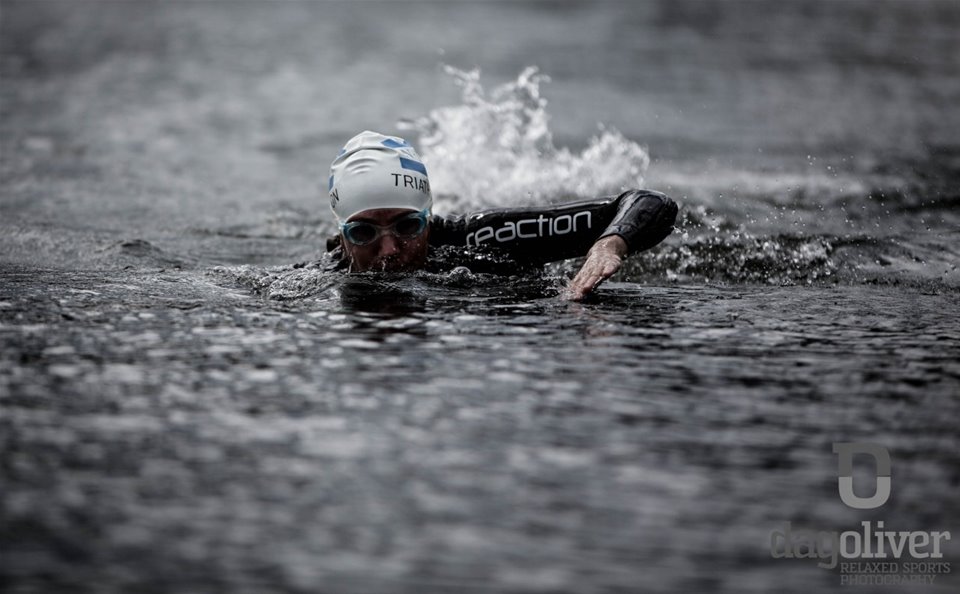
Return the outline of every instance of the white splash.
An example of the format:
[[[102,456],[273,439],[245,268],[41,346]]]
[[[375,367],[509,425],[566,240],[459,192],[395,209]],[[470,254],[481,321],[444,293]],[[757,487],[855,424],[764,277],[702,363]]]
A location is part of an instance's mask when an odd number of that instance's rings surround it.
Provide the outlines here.
[[[548,123],[547,100],[540,95],[540,84],[550,80],[535,67],[527,67],[514,81],[498,86],[487,94],[481,85],[479,70],[463,71],[447,65],[445,69],[462,89],[462,105],[433,109],[429,114],[414,121],[400,121],[400,128],[415,130],[419,135],[418,149],[429,171],[437,212],[467,212],[483,208],[516,206],[614,194],[632,187],[641,187],[649,159],[646,150],[614,129],[601,127],[599,135],[591,138],[587,148],[575,155],[568,149],[555,147]]]

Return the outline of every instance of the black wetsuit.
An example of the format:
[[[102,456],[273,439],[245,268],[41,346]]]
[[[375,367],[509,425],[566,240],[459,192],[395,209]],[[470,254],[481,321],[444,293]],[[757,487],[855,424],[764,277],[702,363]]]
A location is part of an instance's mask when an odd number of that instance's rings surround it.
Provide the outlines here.
[[[629,254],[648,249],[663,241],[672,231],[678,210],[673,200],[661,193],[648,190],[629,190],[620,195],[553,205],[495,209],[453,217],[431,216],[429,243],[433,249],[454,246],[471,251],[507,257],[497,259],[504,263],[536,265],[585,255],[589,249],[598,239],[615,234],[626,240]],[[339,243],[339,235],[328,242],[328,251],[334,251],[341,261],[338,268],[346,266]]]

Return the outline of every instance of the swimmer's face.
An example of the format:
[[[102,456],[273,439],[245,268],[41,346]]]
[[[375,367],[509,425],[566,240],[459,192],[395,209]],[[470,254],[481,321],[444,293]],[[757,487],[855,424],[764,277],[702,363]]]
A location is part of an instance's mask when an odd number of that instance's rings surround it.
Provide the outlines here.
[[[411,236],[407,233],[413,225],[406,219],[417,213],[408,209],[389,208],[367,210],[350,217],[347,223],[360,222],[388,229],[383,231],[372,241],[363,245],[357,245],[342,234],[341,243],[350,262],[350,271],[409,271],[421,268],[426,260],[428,248],[429,225],[427,224],[419,234]],[[353,235],[366,240],[365,234],[369,232],[370,228],[357,228]]]

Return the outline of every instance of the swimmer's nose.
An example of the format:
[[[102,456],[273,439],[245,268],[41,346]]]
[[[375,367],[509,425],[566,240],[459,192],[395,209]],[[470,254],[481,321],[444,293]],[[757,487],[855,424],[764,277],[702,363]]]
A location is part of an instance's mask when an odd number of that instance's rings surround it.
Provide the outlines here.
[[[379,254],[380,257],[388,257],[396,254],[400,252],[398,239],[391,234],[385,234],[381,240]]]

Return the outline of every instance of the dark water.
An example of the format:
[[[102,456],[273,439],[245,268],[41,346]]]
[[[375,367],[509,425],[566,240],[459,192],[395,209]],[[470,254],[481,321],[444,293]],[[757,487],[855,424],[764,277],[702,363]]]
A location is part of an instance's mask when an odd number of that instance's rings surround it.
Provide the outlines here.
[[[956,591],[956,575],[938,575],[930,585],[848,587],[812,559],[771,559],[770,536],[786,522],[810,530],[851,531],[868,519],[894,530],[956,531],[960,477],[960,247],[960,8],[951,2],[374,3],[2,2],[0,11],[0,583],[6,591],[173,592],[667,592]],[[345,139],[365,127],[395,133],[400,119],[421,147],[445,211],[600,194],[639,184],[670,193],[683,205],[677,231],[661,247],[637,257],[590,302],[572,305],[557,295],[577,263],[553,266],[540,277],[500,277],[467,270],[404,277],[323,273],[323,240],[332,227],[320,187],[330,159]],[[893,495],[876,511],[855,511],[839,501],[833,441],[877,441],[893,456]],[[440,64],[482,68],[483,91],[458,90]],[[531,64],[552,78],[541,84],[516,77]],[[957,543],[948,541],[943,560],[957,568]]]

